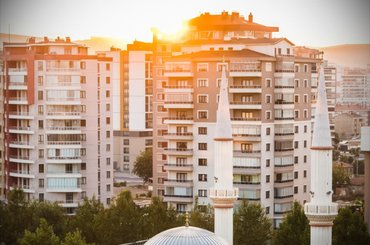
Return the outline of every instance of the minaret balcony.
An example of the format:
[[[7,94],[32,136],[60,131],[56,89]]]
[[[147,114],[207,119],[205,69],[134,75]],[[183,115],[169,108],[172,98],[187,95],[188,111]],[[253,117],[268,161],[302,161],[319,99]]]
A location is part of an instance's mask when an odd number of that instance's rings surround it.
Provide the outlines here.
[[[193,149],[181,148],[165,148],[164,150],[164,154],[172,155],[176,155],[191,156],[193,155]]]
[[[223,189],[211,188],[209,197],[213,199],[237,199],[239,195],[239,190],[238,188],[228,189]]]
[[[164,119],[163,117],[164,124],[192,124],[194,123],[193,118],[194,117],[165,117]]]
[[[306,203],[304,207],[305,214],[309,216],[309,215],[314,216],[334,216],[338,214],[338,205],[335,203],[331,203],[326,205],[322,205],[310,203]]]
[[[164,170],[169,171],[184,171],[189,172],[193,171],[193,164],[183,164],[169,163],[165,163],[164,166]]]
[[[169,194],[165,194],[163,200],[165,202],[183,203],[192,203],[193,201],[193,195],[179,195]]]
[[[261,101],[231,101],[230,104],[230,109],[262,109]]]
[[[262,87],[258,85],[231,85],[229,88],[229,93],[262,93]]]
[[[165,179],[164,182],[164,186],[171,187],[193,187],[193,180],[176,179]]]
[[[193,140],[193,133],[191,132],[169,132],[164,134],[164,138],[170,140]]]

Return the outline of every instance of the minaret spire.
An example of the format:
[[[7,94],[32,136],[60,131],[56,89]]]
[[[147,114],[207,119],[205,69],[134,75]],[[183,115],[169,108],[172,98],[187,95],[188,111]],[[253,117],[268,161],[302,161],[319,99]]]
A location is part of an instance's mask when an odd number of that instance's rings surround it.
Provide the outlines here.
[[[238,190],[233,188],[233,147],[232,128],[231,124],[229,103],[228,96],[228,88],[225,67],[222,67],[222,77],[221,81],[219,102],[218,104],[214,143],[215,144],[214,157],[214,175],[215,179],[214,188],[210,190],[210,197],[213,201],[215,212],[215,234],[223,238],[231,245],[233,244],[233,207],[238,195]]]
[[[319,76],[318,95],[317,99],[315,117],[312,141],[311,154],[311,198],[310,202],[305,204],[305,213],[309,220],[311,229],[310,237],[311,245],[330,245],[332,242],[332,231],[333,221],[337,213],[337,204],[332,203],[332,149],[333,149],[331,141],[327,103],[326,98],[326,94],[323,65],[321,66]]]

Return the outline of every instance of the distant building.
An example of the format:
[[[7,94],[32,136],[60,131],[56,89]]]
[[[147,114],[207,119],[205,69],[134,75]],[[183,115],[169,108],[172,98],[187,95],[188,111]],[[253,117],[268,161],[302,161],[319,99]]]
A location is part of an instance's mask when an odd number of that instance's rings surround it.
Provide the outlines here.
[[[364,154],[365,156],[365,177],[364,175],[365,185],[364,197],[365,205],[365,212],[364,214],[366,224],[367,222],[368,230],[369,234],[370,232],[370,127],[362,127],[361,132],[361,150]]]
[[[362,117],[357,114],[353,113],[343,113],[334,117],[335,132],[338,134],[341,139],[349,139],[360,134],[361,127],[365,125],[365,124]]]
[[[273,38],[272,34],[278,31],[277,27],[264,26],[253,21],[252,14],[245,18],[236,12],[232,13],[223,12],[215,15],[205,13],[189,21],[189,30],[179,42],[162,39],[160,33],[154,32],[153,41],[153,79],[154,83],[153,112],[153,169],[154,195],[164,196],[164,201],[174,206],[180,213],[191,209],[197,196],[199,205],[206,205],[210,203],[209,189],[214,185],[214,138],[216,115],[222,68],[225,67],[228,81],[233,141],[233,177],[234,187],[239,187],[239,200],[247,200],[261,203],[269,217],[273,218],[276,227],[291,207],[294,199],[303,203],[309,200],[309,169],[312,122],[317,88],[317,66],[321,61],[323,55],[319,51],[301,47],[296,49],[295,45],[285,38]]]
[[[5,178],[5,162],[4,133],[4,83],[4,79],[5,79],[3,71],[4,71],[3,53],[0,50],[0,200],[5,197],[5,185],[6,187]]]
[[[335,131],[334,127],[335,107],[337,103],[337,97],[338,77],[338,73],[336,65],[332,64],[328,64],[327,62],[324,62],[325,85],[326,89],[329,115],[330,128],[332,135]]]
[[[28,199],[33,199],[55,201],[67,209],[67,213],[73,213],[81,201],[86,197],[92,198],[94,196],[106,206],[110,204],[113,190],[113,172],[112,87],[112,58],[95,55],[88,55],[88,48],[78,44],[71,42],[70,38],[50,40],[45,37],[43,41],[36,42],[34,38],[30,38],[27,43],[4,43],[3,71],[5,118],[5,166],[1,176],[5,179],[5,191],[20,188],[25,192]]]

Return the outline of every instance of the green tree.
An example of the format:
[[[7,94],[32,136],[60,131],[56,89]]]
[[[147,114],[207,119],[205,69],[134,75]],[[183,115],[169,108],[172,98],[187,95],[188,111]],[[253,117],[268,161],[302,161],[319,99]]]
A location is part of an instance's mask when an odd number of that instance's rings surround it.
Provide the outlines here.
[[[234,215],[234,244],[237,245],[247,244],[250,245],[259,245],[266,244],[271,238],[272,230],[272,226],[271,221],[266,215],[262,207],[258,204],[250,203],[246,201],[243,201],[236,211]]]
[[[73,228],[78,229],[81,233],[81,235],[85,238],[87,242],[92,243],[98,241],[98,237],[100,236],[97,231],[97,218],[102,215],[104,211],[104,207],[102,203],[94,197],[91,199],[84,199],[83,203],[77,208],[75,216],[71,222]]]
[[[61,244],[62,245],[89,245],[82,236],[80,231],[78,230],[74,231],[76,232],[71,232],[67,233],[64,240]]]
[[[334,221],[333,232],[333,245],[345,245],[349,244],[354,245],[365,245],[370,244],[370,236],[368,232],[367,233],[367,228],[365,223],[361,214],[357,211],[353,213],[348,207],[340,209],[338,214]]]
[[[333,190],[334,190],[338,187],[344,186],[349,184],[350,182],[350,177],[349,175],[342,167],[338,166],[333,166],[333,170],[332,175],[333,175],[332,182]]]
[[[272,244],[279,245],[292,245],[299,244],[301,245],[310,244],[310,231],[309,222],[306,216],[302,207],[299,202],[294,202],[292,209],[283,219],[283,221],[280,226],[276,231],[274,238],[274,243]]]
[[[338,133],[334,133],[334,136],[332,140],[333,142],[333,144],[336,150],[338,147],[338,143],[339,145],[340,139]]]
[[[140,154],[136,159],[134,163],[134,167],[133,170],[134,174],[144,179],[144,184],[148,182],[148,180],[152,177],[153,173],[152,153],[152,149],[150,148],[146,150],[141,152]]]
[[[47,221],[43,218],[40,220],[40,224],[38,228],[37,228],[35,232],[31,232],[28,230],[25,231],[23,237],[19,239],[19,244],[22,245],[58,245],[60,244],[60,240],[58,236],[56,236],[53,230],[53,227],[48,225]]]
[[[204,207],[198,205],[198,198],[196,198],[194,206],[191,212],[190,219],[190,225],[201,228],[206,229],[213,232],[214,230],[214,209],[210,206],[209,205]]]

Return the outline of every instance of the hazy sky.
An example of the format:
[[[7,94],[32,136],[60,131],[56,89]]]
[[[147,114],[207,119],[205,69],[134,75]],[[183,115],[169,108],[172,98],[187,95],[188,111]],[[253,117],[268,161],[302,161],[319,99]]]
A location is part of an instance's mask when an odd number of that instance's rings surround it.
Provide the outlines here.
[[[230,11],[237,11],[246,16],[252,11],[256,23],[280,27],[280,33],[274,36],[278,37],[283,36],[288,38],[297,45],[318,46],[326,46],[350,43],[370,44],[370,0],[0,0],[0,32],[7,33],[9,24],[11,33],[33,36],[48,36],[52,38],[59,36],[69,36],[73,39],[81,39],[96,36],[115,37],[130,41],[135,39],[147,41],[151,41],[151,27],[157,27],[162,30],[170,32],[180,28],[183,22],[204,12],[219,13],[223,10]]]

